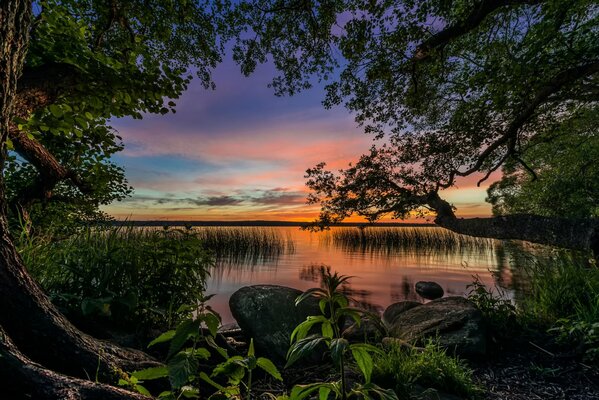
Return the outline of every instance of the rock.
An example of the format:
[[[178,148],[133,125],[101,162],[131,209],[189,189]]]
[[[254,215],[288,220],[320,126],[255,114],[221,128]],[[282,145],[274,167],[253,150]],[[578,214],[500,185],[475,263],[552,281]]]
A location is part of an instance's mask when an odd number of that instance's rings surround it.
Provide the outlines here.
[[[443,297],[444,293],[443,288],[439,284],[435,282],[420,281],[415,284],[415,289],[418,294],[424,298],[430,300],[434,300]]]
[[[439,344],[462,357],[476,357],[484,355],[486,351],[485,331],[482,321],[482,314],[470,301],[462,297],[445,297],[410,309],[398,315],[388,327],[390,336],[409,341],[421,342],[427,338],[438,338]]]
[[[402,313],[408,310],[423,304],[415,301],[401,301],[392,304],[387,307],[384,312],[382,319],[384,323],[388,326],[392,325],[396,318]]]
[[[230,297],[229,304],[232,314],[248,340],[252,337],[257,351],[262,356],[270,358],[274,362],[283,364],[290,345],[290,336],[294,329],[310,315],[321,315],[316,299],[310,298],[305,300],[296,307],[295,300],[302,292],[292,288],[274,285],[256,285],[241,288]]]
[[[385,336],[386,332],[385,326],[377,315],[377,317],[363,317],[360,322],[359,326],[352,320],[343,331],[342,336],[350,342],[354,343],[359,342],[378,342]]]

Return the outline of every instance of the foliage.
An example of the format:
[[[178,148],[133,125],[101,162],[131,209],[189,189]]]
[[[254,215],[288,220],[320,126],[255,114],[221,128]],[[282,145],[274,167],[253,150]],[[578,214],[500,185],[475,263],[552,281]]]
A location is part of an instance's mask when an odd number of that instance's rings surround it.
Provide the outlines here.
[[[246,393],[246,398],[250,400],[252,395],[252,371],[259,368],[278,380],[283,380],[275,365],[269,359],[262,357],[256,357],[252,339],[246,356],[229,356],[227,350],[217,345],[215,340],[220,322],[220,316],[205,303],[211,296],[202,299],[199,307],[184,306],[182,310],[187,312],[187,318],[180,323],[175,330],[166,331],[150,343],[148,347],[169,343],[168,355],[166,359],[167,365],[163,367],[156,367],[134,372],[130,375],[124,374],[119,384],[127,386],[143,394],[150,395],[146,388],[140,385],[145,381],[159,379],[168,377],[172,390],[162,392],[157,398],[171,400],[183,397],[188,398],[200,398],[200,381],[205,381],[217,390],[208,398],[241,398],[242,391]],[[209,349],[214,351],[224,358],[223,362],[217,365],[210,375],[200,369],[200,361],[210,358],[212,353]],[[228,386],[224,386],[212,379],[222,374],[228,378]],[[208,347],[199,347],[201,343]],[[204,330],[204,326],[207,330],[207,335]]]
[[[536,262],[521,266],[526,272],[526,279],[529,285],[524,290],[525,295],[517,301],[521,320],[549,327],[562,318],[569,318],[573,316],[577,319],[582,319],[590,322],[599,321],[599,303],[596,298],[599,293],[599,270],[593,266],[584,265],[564,251],[556,253],[552,259],[544,262]]]
[[[400,218],[434,207],[430,196],[439,190],[454,185],[456,178],[479,172],[486,177],[509,160],[525,165],[523,157],[535,143],[545,140],[552,149],[560,148],[552,133],[567,132],[567,126],[582,115],[597,115],[596,83],[599,71],[598,4],[587,0],[548,0],[540,2],[448,1],[435,0],[382,2],[364,1],[330,1],[283,4],[277,0],[247,0],[241,4],[247,24],[255,35],[242,35],[238,40],[234,55],[246,73],[253,71],[257,64],[272,58],[281,74],[272,81],[277,94],[291,94],[311,86],[314,80],[334,80],[327,85],[326,107],[345,105],[368,132],[387,137],[386,143],[374,147],[356,163],[337,173],[328,171],[324,163],[306,171],[307,184],[312,191],[310,201],[321,205],[320,223],[327,224],[339,221],[355,213],[373,221],[387,214]]]
[[[505,293],[498,288],[496,293],[486,287],[480,280],[479,276],[474,276],[473,282],[467,286],[468,292],[467,298],[476,305],[477,308],[481,311],[486,322],[488,324],[493,335],[509,335],[515,323],[516,313],[516,308],[510,299],[506,298]]]
[[[230,23],[228,0],[210,0],[145,2],[137,0],[124,2],[91,0],[42,0],[33,3],[35,17],[31,27],[31,35],[14,111],[14,128],[8,142],[12,157],[7,175],[11,199],[25,208],[34,207],[32,215],[33,223],[59,221],[63,218],[76,220],[95,218],[99,215],[98,206],[128,195],[130,190],[124,178],[122,169],[109,160],[111,156],[122,149],[119,137],[108,124],[109,118],[122,117],[142,118],[147,113],[165,114],[174,110],[175,100],[181,95],[195,74],[206,88],[212,88],[211,71],[221,59],[225,42],[237,30],[237,25]],[[41,160],[54,157],[68,172],[67,176],[56,178],[56,171],[49,171]],[[39,182],[50,186],[38,193],[28,193]],[[23,148],[22,140],[29,141],[27,147],[41,148],[40,155]],[[57,187],[48,182],[57,178]]]
[[[205,373],[200,373],[200,378],[210,384],[217,389],[216,395],[226,396],[226,398],[240,398],[242,393],[241,388],[246,394],[247,400],[250,400],[252,396],[252,371],[257,368],[261,369],[277,380],[282,381],[282,377],[275,365],[269,359],[262,357],[256,357],[252,338],[247,353],[246,357],[238,356],[228,357],[224,362],[216,366],[210,377]],[[220,375],[224,375],[228,377],[228,386],[226,387],[215,382],[212,378]]]
[[[61,137],[52,135],[39,137],[39,141],[63,166],[77,175],[85,177],[86,191],[81,191],[69,181],[59,182],[54,189],[52,197],[47,201],[36,201],[27,207],[27,216],[35,231],[61,230],[68,233],[79,226],[103,222],[111,219],[108,215],[99,210],[99,206],[124,199],[133,191],[128,184],[123,169],[110,160],[112,156],[124,148],[119,136],[107,126],[102,125],[86,131],[86,135],[66,141]],[[7,161],[4,173],[7,200],[10,205],[19,202],[22,191],[28,187],[33,186],[39,177],[35,167],[21,158],[13,155]],[[12,209],[12,220],[18,219],[22,215],[18,215],[19,209]]]
[[[374,360],[373,381],[387,387],[394,387],[400,398],[410,398],[414,393],[412,388],[416,385],[426,388],[431,388],[459,396],[463,398],[475,398],[480,393],[480,389],[475,383],[472,376],[472,372],[463,361],[447,355],[445,351],[431,340],[422,348],[408,347],[399,343],[390,343],[385,352],[375,355]]]
[[[20,253],[29,270],[50,296],[55,303],[76,315],[104,317],[116,325],[132,328],[139,324],[168,326],[175,322],[176,310],[184,304],[195,304],[202,296],[209,269],[213,264],[213,258],[204,248],[201,241],[191,233],[181,230],[160,231],[127,227],[114,228],[87,228],[67,238],[23,235],[17,243]]]
[[[531,142],[527,151],[522,157],[528,166],[538,173],[533,177],[523,166],[513,162],[506,163],[503,168],[503,177],[488,188],[488,200],[493,206],[493,212],[497,215],[527,213],[548,216],[582,218],[599,217],[599,168],[595,161],[599,156],[599,127],[598,112],[577,115],[552,132],[550,138],[540,137]]]
[[[340,329],[341,325],[345,319],[353,319],[356,324],[360,324],[362,311],[349,306],[348,298],[341,292],[341,286],[351,277],[331,273],[328,269],[322,269],[322,288],[314,288],[308,290],[296,298],[296,305],[310,297],[315,297],[318,301],[322,315],[309,317],[294,329],[291,336],[291,346],[287,355],[287,366],[291,365],[310,354],[322,346],[326,346],[334,364],[340,373],[340,380],[336,382],[319,382],[306,385],[296,385],[291,391],[290,400],[300,400],[308,397],[312,394],[318,392],[320,399],[327,399],[331,393],[336,398],[346,399],[350,397],[367,398],[377,397],[381,399],[397,399],[394,391],[381,388],[371,382],[372,373],[374,366],[372,354],[382,354],[380,348],[364,343],[358,343],[350,344],[348,340],[342,337]],[[345,371],[347,367],[347,355],[349,351],[364,379],[364,384],[355,384],[352,388],[348,388],[346,381]],[[310,334],[311,330],[320,324],[320,334]]]

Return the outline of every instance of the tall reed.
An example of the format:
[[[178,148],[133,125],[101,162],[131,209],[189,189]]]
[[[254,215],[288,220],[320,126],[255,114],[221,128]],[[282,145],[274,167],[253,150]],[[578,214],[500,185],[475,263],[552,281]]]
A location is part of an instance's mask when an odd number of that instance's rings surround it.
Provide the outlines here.
[[[348,250],[367,252],[380,252],[391,253],[399,251],[440,251],[487,250],[491,249],[497,244],[496,240],[460,235],[440,227],[359,227],[357,228],[341,228],[333,229],[331,234],[333,243]]]
[[[213,251],[216,255],[217,263],[232,264],[250,263],[252,264],[266,260],[272,260],[284,254],[293,253],[296,248],[290,234],[284,235],[277,229],[265,227],[201,227],[193,229],[194,234],[201,240],[205,247]]]

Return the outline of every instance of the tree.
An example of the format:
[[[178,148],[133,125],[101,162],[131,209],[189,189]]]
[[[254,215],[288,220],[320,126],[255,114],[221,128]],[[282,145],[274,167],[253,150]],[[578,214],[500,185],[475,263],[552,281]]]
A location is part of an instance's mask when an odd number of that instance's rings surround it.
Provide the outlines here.
[[[521,166],[512,161],[503,165],[503,177],[488,188],[488,200],[493,206],[493,214],[498,215],[525,213],[554,217],[565,217],[582,219],[599,217],[599,166],[596,161],[599,157],[599,114],[577,116],[575,123],[564,124],[562,131],[552,132],[552,141],[548,143],[544,138],[523,156],[526,163],[536,172],[533,176]]]
[[[540,144],[553,148],[559,144],[552,132],[561,132],[575,138],[579,131],[566,132],[565,126],[576,122],[581,115],[596,115],[599,96],[599,8],[595,2],[584,0],[511,0],[443,1],[439,0],[383,2],[355,0],[295,1],[255,0],[245,3],[250,17],[248,24],[255,33],[239,39],[234,53],[247,74],[270,56],[282,73],[271,82],[279,94],[292,94],[311,85],[314,79],[329,79],[338,72],[339,78],[328,84],[324,106],[344,104],[368,132],[387,140],[381,145],[375,146],[354,165],[337,173],[327,171],[323,163],[307,171],[307,184],[313,190],[308,201],[321,204],[320,226],[336,222],[354,213],[373,221],[387,214],[402,218],[410,213],[429,210],[436,215],[436,223],[457,232],[478,236],[525,240],[577,249],[593,249],[599,254],[598,223],[593,219],[577,220],[529,215],[511,215],[498,218],[460,219],[455,217],[453,207],[439,196],[439,190],[455,185],[456,178],[481,173],[481,182],[507,163],[514,163],[530,173],[536,173],[527,156]]]
[[[192,68],[207,88],[211,86],[210,69],[220,61],[223,39],[229,35],[232,24],[225,23],[226,2],[180,1],[176,2],[47,0],[34,2],[25,0],[0,0],[0,126],[1,166],[5,166],[7,146],[38,171],[22,194],[22,200],[50,200],[57,193],[56,186],[67,181],[84,196],[90,188],[85,178],[79,175],[76,167],[50,151],[71,151],[60,146],[51,145],[53,139],[90,144],[93,136],[113,147],[115,137],[105,125],[108,118],[127,116],[141,118],[143,113],[167,113],[175,104],[168,99],[178,98],[192,77],[186,71]],[[0,382],[20,394],[27,394],[41,398],[142,398],[134,394],[62,375],[66,374],[84,379],[94,377],[104,382],[112,380],[115,369],[131,370],[158,364],[144,353],[97,340],[79,331],[60,314],[27,272],[14,246],[9,232],[4,182],[0,182],[0,301],[4,308],[0,316]]]
[[[35,140],[55,157],[60,165],[70,171],[75,180],[65,180],[57,182],[51,191],[42,191],[40,187],[44,185],[44,177],[35,166],[14,152],[9,153],[4,173],[7,199],[9,206],[9,220],[14,229],[26,229],[30,231],[43,232],[50,230],[67,233],[83,225],[103,223],[110,220],[111,216],[101,211],[99,206],[123,199],[131,193],[132,188],[128,185],[123,169],[110,160],[112,156],[124,148],[119,136],[109,126],[101,125],[92,130],[88,129],[83,136],[65,140],[63,136],[41,135]]]

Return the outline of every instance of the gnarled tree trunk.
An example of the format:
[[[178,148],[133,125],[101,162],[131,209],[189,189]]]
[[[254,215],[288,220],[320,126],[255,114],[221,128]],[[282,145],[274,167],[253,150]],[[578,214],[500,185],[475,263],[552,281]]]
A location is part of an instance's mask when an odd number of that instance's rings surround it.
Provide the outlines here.
[[[79,331],[60,314],[27,272],[11,240],[7,225],[5,192],[1,174],[6,154],[6,146],[17,83],[25,57],[31,17],[31,0],[0,0],[0,222],[0,303],[3,307],[0,316],[1,336],[9,336],[14,340],[3,339],[0,350],[0,378],[7,382],[14,378],[16,383],[47,384],[59,394],[68,383],[77,386],[64,392],[66,398],[74,398],[76,391],[81,394],[91,386],[86,383],[57,375],[31,363],[30,358],[47,368],[67,374],[84,378],[99,376],[104,381],[111,379],[115,369],[131,370],[159,364],[141,351],[124,349],[107,342],[97,340]],[[122,393],[106,389],[106,393]],[[127,398],[111,396],[107,394],[105,398]],[[22,351],[28,358],[22,356]]]
[[[137,400],[148,399],[145,396],[107,385],[62,375],[47,369],[25,357],[17,348],[0,326],[0,386],[4,395],[12,399],[24,398],[40,400],[53,400],[57,399],[66,400]]]

